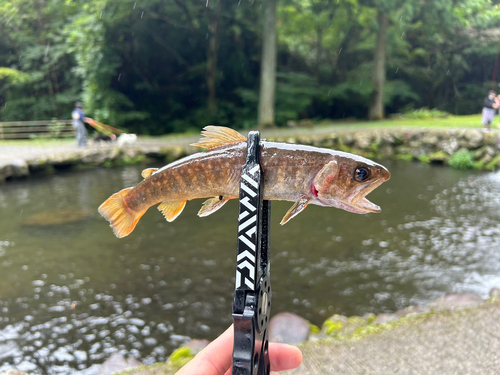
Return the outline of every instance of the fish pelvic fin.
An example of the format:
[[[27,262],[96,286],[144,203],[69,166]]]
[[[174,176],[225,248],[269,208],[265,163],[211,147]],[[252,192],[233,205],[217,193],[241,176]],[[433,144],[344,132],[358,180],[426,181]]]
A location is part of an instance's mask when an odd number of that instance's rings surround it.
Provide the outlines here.
[[[141,173],[141,176],[145,179],[149,177],[155,172],[159,169],[157,168],[146,168],[148,169],[144,169]]]
[[[124,199],[130,192],[133,188],[126,188],[114,194],[103,203],[102,203],[98,209],[99,212],[105,219],[109,221],[115,235],[119,238],[129,235],[134,229],[137,223],[144,214],[147,209],[137,212],[130,209],[127,205]]]
[[[184,201],[166,201],[162,203],[158,206],[158,210],[161,211],[164,216],[168,222],[171,222],[175,220],[182,212],[186,204],[186,203],[185,199]]]
[[[204,138],[202,138],[196,143],[190,145],[200,147],[207,149],[211,149],[236,143],[244,142],[248,139],[236,131],[232,129],[226,127],[216,126],[206,126],[201,133]]]
[[[215,212],[221,208],[229,199],[228,197],[219,196],[217,197],[211,198],[205,201],[202,206],[198,213],[199,218],[200,217],[205,217]]]
[[[280,223],[280,225],[284,225],[285,224],[290,220],[297,215],[306,208],[312,198],[305,196],[300,196],[299,198],[294,204],[287,212],[283,218]]]

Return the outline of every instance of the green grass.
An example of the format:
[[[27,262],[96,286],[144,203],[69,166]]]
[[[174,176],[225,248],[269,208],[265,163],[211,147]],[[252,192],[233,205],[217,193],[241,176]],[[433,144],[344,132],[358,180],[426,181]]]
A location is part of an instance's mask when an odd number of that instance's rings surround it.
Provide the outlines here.
[[[414,127],[427,128],[482,128],[480,114],[475,115],[457,116],[450,116],[443,118],[422,119],[416,118],[389,119],[378,121],[365,121],[325,120],[318,122],[311,128],[272,128],[263,130],[264,136],[289,136],[301,134],[319,134],[342,130],[370,129],[377,128],[406,127],[410,128]],[[74,138],[58,139],[45,139],[41,138],[30,140],[0,140],[0,147],[5,145],[16,146],[30,145],[43,146],[63,145],[75,143]],[[170,134],[159,136],[141,136],[141,140],[152,140],[170,142],[175,143],[187,137],[195,137],[199,135],[198,133],[191,131],[190,132],[177,134]]]
[[[295,130],[300,130],[301,132],[316,131],[324,129],[345,129],[368,128],[402,127],[444,128],[482,128],[481,121],[481,114],[475,114],[477,115],[455,116],[449,116],[445,118],[434,118],[430,119],[412,118],[388,119],[377,121],[356,121],[352,122],[323,120],[316,125],[311,129],[304,128],[292,129]]]

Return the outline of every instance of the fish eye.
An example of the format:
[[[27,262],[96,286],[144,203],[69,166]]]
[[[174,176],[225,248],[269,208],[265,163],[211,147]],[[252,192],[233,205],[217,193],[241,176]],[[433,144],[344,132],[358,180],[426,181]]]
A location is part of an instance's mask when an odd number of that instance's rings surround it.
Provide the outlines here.
[[[354,173],[354,179],[359,182],[364,182],[369,179],[370,175],[370,169],[367,167],[362,165],[357,167]]]

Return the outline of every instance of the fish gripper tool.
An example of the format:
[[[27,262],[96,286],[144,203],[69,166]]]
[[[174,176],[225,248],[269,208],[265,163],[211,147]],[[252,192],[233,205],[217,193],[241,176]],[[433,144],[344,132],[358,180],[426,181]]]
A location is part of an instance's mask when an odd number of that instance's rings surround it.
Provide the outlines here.
[[[268,331],[271,303],[269,230],[270,230],[270,201],[263,200],[264,190],[264,177],[260,162],[260,132],[253,131],[248,134],[246,162],[242,170],[240,185],[237,251],[236,278],[233,305],[234,339],[232,375],[266,375],[270,374]]]

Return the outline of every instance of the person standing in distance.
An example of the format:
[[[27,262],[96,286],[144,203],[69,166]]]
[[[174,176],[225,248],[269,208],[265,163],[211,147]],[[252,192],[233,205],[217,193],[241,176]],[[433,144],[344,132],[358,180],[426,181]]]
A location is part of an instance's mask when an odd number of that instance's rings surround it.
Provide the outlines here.
[[[498,109],[500,104],[496,98],[496,91],[490,90],[487,97],[484,100],[483,105],[482,118],[483,132],[489,132],[491,129],[491,124],[494,120],[496,110]]]
[[[79,147],[87,147],[87,131],[85,127],[84,122],[90,123],[94,120],[85,116],[83,110],[83,106],[81,102],[76,102],[74,111],[72,112],[73,126],[76,131],[76,137],[77,143]]]

